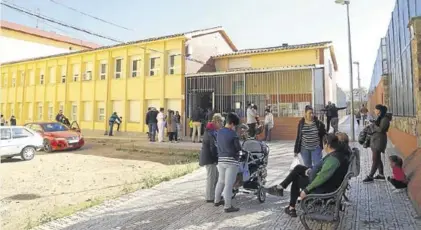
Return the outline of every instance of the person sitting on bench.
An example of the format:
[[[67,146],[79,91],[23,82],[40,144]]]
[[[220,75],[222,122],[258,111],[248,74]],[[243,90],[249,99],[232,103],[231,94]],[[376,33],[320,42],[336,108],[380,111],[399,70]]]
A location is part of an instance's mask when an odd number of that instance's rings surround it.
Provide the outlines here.
[[[283,196],[283,190],[287,188],[291,183],[290,204],[284,209],[285,213],[293,217],[297,217],[295,206],[298,198],[304,199],[309,193],[318,194],[323,194],[333,192],[339,188],[348,170],[349,162],[349,147],[346,142],[342,141],[343,137],[333,134],[328,134],[323,140],[323,148],[327,154],[320,163],[313,167],[312,169],[302,165],[297,165],[290,173],[283,182],[276,186],[274,186],[268,189],[268,193],[274,195]]]

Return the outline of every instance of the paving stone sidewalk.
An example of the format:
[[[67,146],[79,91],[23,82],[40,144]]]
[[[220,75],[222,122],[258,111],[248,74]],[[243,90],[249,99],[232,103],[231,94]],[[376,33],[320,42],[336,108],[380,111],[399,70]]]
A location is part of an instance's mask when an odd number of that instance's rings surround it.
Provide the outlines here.
[[[241,209],[239,213],[225,214],[222,208],[217,208],[203,202],[205,172],[203,168],[189,175],[159,185],[151,189],[141,190],[134,193],[78,213],[69,217],[57,220],[36,228],[38,230],[52,230],[56,229],[77,230],[118,230],[149,229],[153,230],[196,229],[280,229],[284,230],[293,229],[304,229],[297,218],[291,218],[283,213],[282,208],[288,204],[288,196],[280,198],[268,195],[266,203],[260,204],[253,195],[237,195],[236,204]],[[346,209],[342,216],[341,230],[388,229],[417,230],[421,229],[421,222],[415,218],[415,213],[405,191],[394,191],[388,183],[383,181],[377,181],[371,184],[364,184],[360,182],[368,171],[371,164],[370,153],[362,148],[361,155],[361,174],[358,178],[354,178],[351,183],[351,189],[348,193],[351,203]],[[276,184],[287,175],[293,156],[293,142],[277,142],[270,144],[271,149],[268,170],[268,178],[269,184]],[[386,160],[385,165],[385,175],[390,175],[391,171]],[[346,131],[347,122],[340,126],[340,130]]]

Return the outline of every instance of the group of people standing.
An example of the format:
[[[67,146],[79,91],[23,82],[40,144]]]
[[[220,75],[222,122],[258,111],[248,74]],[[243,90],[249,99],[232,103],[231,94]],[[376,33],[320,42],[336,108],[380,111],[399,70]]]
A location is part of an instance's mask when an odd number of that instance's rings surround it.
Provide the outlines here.
[[[158,142],[164,142],[165,130],[167,130],[167,134],[169,138],[169,141],[174,142],[178,142],[179,138],[179,134],[181,130],[181,116],[178,111],[168,110],[167,114],[165,114],[165,109],[161,107],[158,112],[155,107],[149,107],[146,116],[146,120],[145,122],[148,127],[148,137],[150,142],[156,142],[156,134],[158,134]]]
[[[4,116],[2,113],[0,116],[0,126],[8,126],[10,123],[10,126],[16,126],[17,121],[14,115],[12,115],[9,122],[5,120]]]

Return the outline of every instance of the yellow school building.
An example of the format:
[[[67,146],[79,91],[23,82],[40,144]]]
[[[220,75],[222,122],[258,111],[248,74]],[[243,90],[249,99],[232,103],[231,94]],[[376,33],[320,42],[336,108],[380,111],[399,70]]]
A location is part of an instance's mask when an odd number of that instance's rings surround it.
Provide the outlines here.
[[[270,106],[276,118],[275,133],[279,132],[279,139],[290,139],[294,136],[297,117],[302,117],[304,105],[311,104],[321,109],[327,101],[336,101],[336,72],[338,68],[332,42],[323,42],[294,45],[284,44],[280,46],[252,49],[238,50],[221,26],[205,29],[129,42],[115,45],[13,61],[2,63],[0,71],[0,113],[4,115],[6,120],[14,114],[19,124],[36,121],[52,121],[59,110],[63,110],[65,115],[72,121],[77,121],[82,129],[103,131],[107,129],[109,116],[116,111],[123,119],[120,131],[129,132],[146,132],[145,115],[148,107],[162,108],[179,111],[183,118],[182,124],[186,124],[193,107],[199,105],[203,108],[212,108],[220,112],[231,110],[244,110],[245,105],[250,102],[258,105],[261,117],[265,106]]]

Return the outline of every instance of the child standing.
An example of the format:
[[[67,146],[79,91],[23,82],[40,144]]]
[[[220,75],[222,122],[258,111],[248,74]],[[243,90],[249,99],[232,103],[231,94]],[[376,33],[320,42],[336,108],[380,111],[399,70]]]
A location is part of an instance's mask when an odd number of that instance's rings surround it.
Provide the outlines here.
[[[403,164],[403,160],[399,157],[395,155],[393,155],[389,157],[390,165],[392,169],[393,175],[393,177],[388,177],[387,180],[397,189],[402,189],[407,187],[407,181],[404,172],[402,168]]]

